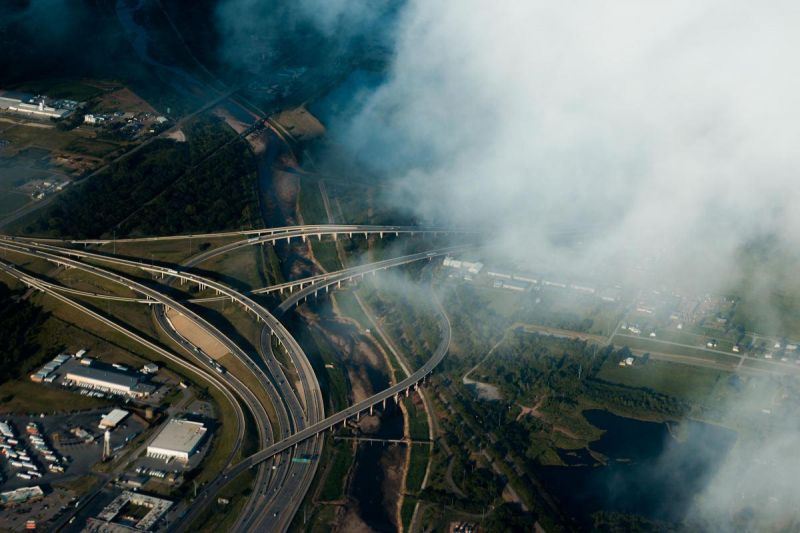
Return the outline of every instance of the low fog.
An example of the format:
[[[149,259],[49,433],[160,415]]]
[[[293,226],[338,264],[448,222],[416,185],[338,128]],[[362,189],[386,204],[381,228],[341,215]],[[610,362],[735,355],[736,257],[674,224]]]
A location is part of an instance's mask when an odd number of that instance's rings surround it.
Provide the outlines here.
[[[794,4],[782,2],[764,6],[746,2],[682,1],[659,5],[625,2],[566,6],[542,2],[503,2],[488,9],[484,1],[415,2],[403,10],[392,69],[387,80],[353,116],[341,117],[340,137],[363,162],[389,175],[396,183],[394,201],[430,221],[487,228],[502,253],[579,271],[614,269],[646,257],[656,258],[656,274],[676,279],[698,277],[715,286],[735,275],[735,253],[743,244],[774,234],[778,248],[798,244],[797,202],[800,188],[794,185],[800,108],[800,68],[790,58],[800,39],[794,31],[800,15]],[[567,231],[586,232],[576,246],[562,247],[552,235]]]
[[[764,257],[796,248],[800,240],[800,193],[795,174],[800,165],[800,68],[793,57],[800,44],[800,8],[786,0],[764,4],[743,1],[683,0],[659,4],[624,1],[564,4],[536,1],[488,3],[474,0],[410,1],[399,12],[390,71],[379,88],[353,95],[353,105],[326,127],[366,167],[392,181],[391,203],[428,222],[486,229],[493,257],[581,275],[612,273],[623,281],[644,265],[651,282],[686,284],[707,292],[727,290],[742,278],[742,255],[758,244]],[[743,443],[717,473],[690,513],[692,521],[712,530],[735,531],[747,523],[741,508],[760,509],[758,527],[788,527],[800,509],[800,498],[792,487],[800,466],[792,451],[800,442],[796,426],[792,423],[765,442]],[[370,7],[359,1],[317,6],[305,14],[325,31],[336,27],[347,34],[372,17]],[[726,408],[756,410],[766,402],[760,398]],[[771,283],[756,270],[759,288],[769,290]],[[353,16],[354,27],[340,24]]]

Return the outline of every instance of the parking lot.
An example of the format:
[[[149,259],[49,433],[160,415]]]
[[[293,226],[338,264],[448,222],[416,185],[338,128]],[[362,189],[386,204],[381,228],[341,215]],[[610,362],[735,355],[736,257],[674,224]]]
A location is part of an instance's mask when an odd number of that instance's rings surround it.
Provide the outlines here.
[[[79,413],[41,417],[13,416],[7,418],[16,431],[16,439],[20,444],[16,447],[26,449],[32,463],[38,465],[42,477],[28,480],[17,477],[15,473],[21,469],[12,466],[8,458],[0,458],[0,467],[6,479],[0,488],[4,491],[26,486],[56,482],[65,477],[83,475],[90,472],[93,465],[102,459],[103,431],[97,427],[101,416],[110,409],[99,409]],[[130,415],[111,434],[111,448],[119,451],[126,443],[145,430],[147,424]],[[40,428],[39,433],[48,448],[53,451],[64,471],[60,473],[51,472],[46,467],[49,463],[42,453],[38,453],[32,445],[30,437],[26,432],[26,426],[32,421]]]

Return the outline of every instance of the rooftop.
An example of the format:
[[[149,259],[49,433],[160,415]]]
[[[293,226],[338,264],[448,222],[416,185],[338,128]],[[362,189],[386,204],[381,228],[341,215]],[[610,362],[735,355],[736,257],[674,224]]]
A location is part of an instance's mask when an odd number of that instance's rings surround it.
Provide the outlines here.
[[[166,425],[155,439],[149,444],[148,448],[155,448],[184,453],[191,453],[202,439],[207,430],[202,423],[187,420],[177,419],[171,419]]]
[[[115,408],[110,412],[102,416],[99,426],[102,428],[107,427],[113,428],[128,416],[129,412],[121,409]]]
[[[73,376],[102,381],[119,386],[128,387],[132,389],[139,383],[139,377],[118,371],[103,369],[92,366],[84,366],[80,365],[73,368],[68,371],[68,377]]]

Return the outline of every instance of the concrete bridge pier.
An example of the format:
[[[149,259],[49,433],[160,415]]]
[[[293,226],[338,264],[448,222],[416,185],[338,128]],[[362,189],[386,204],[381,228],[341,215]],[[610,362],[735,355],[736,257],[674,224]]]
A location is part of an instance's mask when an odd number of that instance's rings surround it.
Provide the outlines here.
[[[373,405],[370,405],[369,409],[369,413],[371,417],[373,414]]]
[[[385,411],[386,405],[386,399],[385,397],[382,401],[382,406]]]
[[[409,393],[410,389],[408,388],[406,389],[405,390],[405,396],[408,397],[409,395]]]

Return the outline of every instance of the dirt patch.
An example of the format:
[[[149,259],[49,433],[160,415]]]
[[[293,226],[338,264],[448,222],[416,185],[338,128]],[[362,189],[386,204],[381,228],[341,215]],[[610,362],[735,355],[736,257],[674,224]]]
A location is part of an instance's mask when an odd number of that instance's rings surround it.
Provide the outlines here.
[[[532,416],[545,422],[546,423],[550,423],[547,419],[545,415],[538,410],[541,406],[544,400],[545,399],[540,399],[535,406],[529,407],[519,404],[521,411],[516,420],[520,420],[523,416]],[[580,440],[580,437],[562,426],[554,425],[553,430],[562,434],[572,439]]]
[[[365,434],[372,434],[376,432],[380,429],[380,417],[377,415],[365,415],[367,416],[362,416],[360,420],[357,424],[360,431]]]
[[[355,506],[349,506],[338,527],[334,527],[333,531],[344,533],[372,533],[375,531],[371,528],[361,519]]]
[[[384,504],[387,509],[394,509],[398,501],[402,497],[401,492],[403,489],[405,474],[406,455],[407,449],[404,447],[396,446],[387,449],[381,459],[381,465],[383,468],[385,477],[383,483]],[[388,513],[396,528],[400,525],[397,523],[398,515],[394,513]]]
[[[102,96],[98,109],[100,111],[117,111],[137,113],[141,112],[152,113],[158,112],[148,103],[128,88],[123,88],[109,93]]]
[[[172,309],[168,309],[166,313],[169,320],[178,333],[211,357],[215,359],[219,359],[230,352],[221,343],[183,315]]]
[[[490,384],[470,379],[465,376],[462,380],[465,385],[472,387],[479,398],[483,400],[493,401],[494,400],[502,400],[502,395],[498,387]]]
[[[249,125],[237,119],[223,108],[218,107],[213,111],[214,115],[218,116],[224,120],[228,126],[232,128],[237,134],[241,134],[243,132],[248,129]]]
[[[371,396],[368,377],[363,369],[354,369],[350,368],[347,370],[348,374],[348,379],[351,385],[352,403],[357,403]]]
[[[322,123],[302,106],[294,109],[281,112],[274,116],[274,120],[289,132],[297,141],[307,141],[324,135],[326,130]]]
[[[181,129],[177,129],[169,132],[164,135],[166,138],[171,139],[177,142],[186,142],[186,135]]]
[[[273,174],[276,195],[278,200],[286,212],[296,213],[296,201],[299,191],[299,180],[295,174],[278,170],[275,170]],[[287,224],[293,224],[297,221],[293,216],[291,220],[287,220]]]

